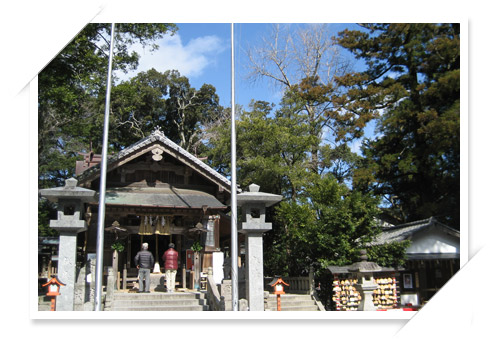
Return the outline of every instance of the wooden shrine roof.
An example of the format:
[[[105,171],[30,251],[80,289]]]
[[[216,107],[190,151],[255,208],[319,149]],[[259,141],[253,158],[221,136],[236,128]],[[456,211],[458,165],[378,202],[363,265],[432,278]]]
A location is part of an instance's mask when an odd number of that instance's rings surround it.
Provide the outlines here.
[[[217,185],[225,191],[231,193],[231,182],[225,177],[193,155],[170,140],[160,130],[156,130],[145,138],[126,148],[108,159],[107,164],[107,171],[109,172],[122,165],[146,153],[151,152],[158,157],[158,154],[165,153],[177,159]],[[86,183],[90,182],[100,177],[100,163],[83,171],[78,177],[79,182],[82,186]]]

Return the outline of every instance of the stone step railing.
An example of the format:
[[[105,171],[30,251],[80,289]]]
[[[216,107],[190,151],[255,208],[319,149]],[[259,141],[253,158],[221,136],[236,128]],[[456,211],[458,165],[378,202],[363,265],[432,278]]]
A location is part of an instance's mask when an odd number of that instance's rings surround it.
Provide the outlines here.
[[[233,311],[232,302],[232,291],[231,280],[223,280],[220,285],[215,283],[213,275],[212,269],[210,266],[207,273],[207,292],[206,292],[209,308],[209,310],[214,311]],[[238,311],[248,311],[248,301],[242,297],[238,302]]]
[[[209,267],[207,277],[207,296],[209,308],[212,311],[225,311],[225,298],[220,294],[217,286],[215,282],[213,277],[212,268]]]

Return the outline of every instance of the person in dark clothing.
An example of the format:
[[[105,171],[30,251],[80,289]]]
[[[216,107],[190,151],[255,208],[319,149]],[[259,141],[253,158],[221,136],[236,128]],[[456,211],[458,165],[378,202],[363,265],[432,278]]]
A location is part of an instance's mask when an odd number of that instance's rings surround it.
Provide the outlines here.
[[[134,259],[136,266],[139,271],[139,293],[143,292],[148,293],[150,292],[150,270],[154,264],[154,258],[151,252],[148,251],[148,243],[142,243],[142,250],[138,252]],[[145,286],[143,286],[143,279],[145,282]]]

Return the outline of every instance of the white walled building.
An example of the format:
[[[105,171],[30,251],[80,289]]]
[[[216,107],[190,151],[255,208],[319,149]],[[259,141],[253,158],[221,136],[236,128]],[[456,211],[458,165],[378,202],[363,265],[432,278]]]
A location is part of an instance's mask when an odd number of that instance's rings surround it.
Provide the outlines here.
[[[460,268],[460,232],[439,222],[434,217],[427,219],[394,226],[386,226],[373,245],[411,240],[411,243],[406,252],[407,258],[405,268],[400,277],[401,305],[411,304],[415,306],[425,304]]]

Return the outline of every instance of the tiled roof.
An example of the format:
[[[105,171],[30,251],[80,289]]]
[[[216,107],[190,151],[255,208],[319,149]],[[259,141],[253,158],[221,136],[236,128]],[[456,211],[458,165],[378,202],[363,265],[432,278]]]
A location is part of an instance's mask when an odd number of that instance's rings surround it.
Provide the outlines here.
[[[391,272],[402,269],[401,267],[396,268],[390,267],[382,267],[372,262],[366,262],[360,261],[362,262],[356,262],[349,266],[328,266],[327,269],[330,273],[335,274],[345,274],[359,272]]]
[[[446,232],[455,236],[459,237],[459,231],[449,227],[439,222],[435,218],[431,217],[430,218],[394,226],[385,227],[381,233],[370,245],[378,245],[395,242],[398,242],[409,239],[416,233],[432,226],[439,228],[441,228]]]
[[[225,209],[227,206],[218,201],[214,196],[200,191],[174,188],[138,188],[134,189],[128,188],[112,188],[107,190],[106,197],[106,204],[111,205],[146,206],[173,208],[188,208],[201,209],[204,205],[211,209]]]
[[[227,178],[216,171],[193,155],[173,142],[164,135],[164,133],[157,129],[147,137],[126,148],[108,159],[108,168],[110,168],[112,164],[144,148],[145,147],[157,142],[161,143],[165,147],[181,156],[195,169],[202,174],[215,182],[217,182],[224,186],[225,190],[230,191],[231,183]],[[100,174],[100,163],[84,171],[78,178],[80,182],[83,182],[89,178],[94,177],[98,177]]]

